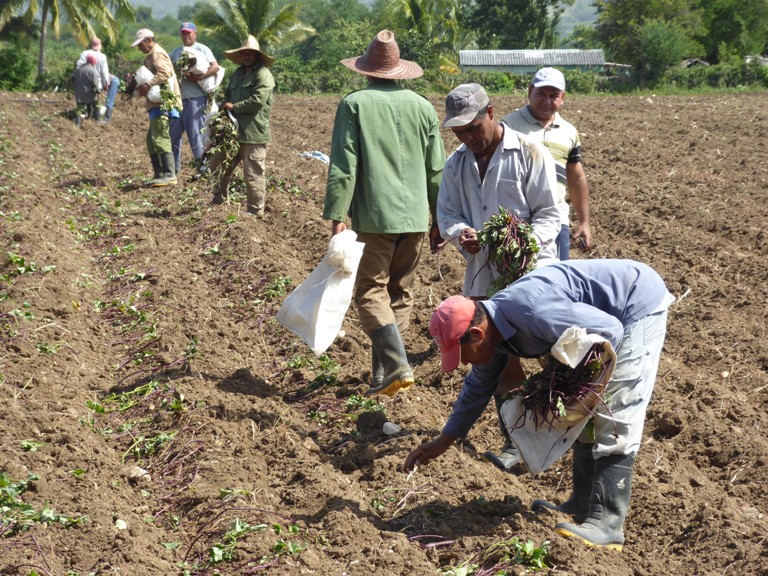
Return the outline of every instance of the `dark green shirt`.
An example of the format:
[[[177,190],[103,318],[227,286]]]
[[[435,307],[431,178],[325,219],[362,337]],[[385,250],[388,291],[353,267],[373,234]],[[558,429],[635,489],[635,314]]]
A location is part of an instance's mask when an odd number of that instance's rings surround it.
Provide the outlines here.
[[[238,122],[238,142],[248,144],[265,144],[271,141],[271,135],[269,123],[272,103],[272,95],[275,84],[274,79],[269,69],[260,64],[247,73],[242,65],[231,76],[225,95],[225,101],[234,103],[233,113]]]
[[[435,215],[435,208],[445,157],[436,110],[425,98],[390,81],[376,81],[364,89],[348,95],[339,103],[334,124],[323,218],[342,221],[351,215],[351,226],[354,231],[373,233],[402,233],[425,232],[429,229],[429,214]]]

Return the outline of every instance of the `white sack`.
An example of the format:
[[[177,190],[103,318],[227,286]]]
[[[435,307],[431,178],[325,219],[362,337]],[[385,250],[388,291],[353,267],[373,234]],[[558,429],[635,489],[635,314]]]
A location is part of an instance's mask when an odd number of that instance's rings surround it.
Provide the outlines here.
[[[284,301],[276,317],[284,327],[302,338],[318,357],[331,345],[338,334],[351,301],[357,269],[363,252],[364,244],[356,241],[356,233],[348,229],[333,236],[330,241],[328,251],[316,268]]]
[[[195,63],[183,72],[194,74],[202,74],[206,72],[210,66],[210,62],[203,53],[190,47],[184,47],[183,52],[189,56],[190,60],[194,59]],[[204,92],[209,93],[215,90],[222,83],[225,73],[225,69],[221,66],[216,74],[196,82]]]
[[[555,426],[550,427],[547,423],[537,429],[530,413],[526,414],[522,406],[522,395],[516,395],[502,404],[501,415],[512,440],[519,449],[522,457],[531,474],[536,475],[546,470],[570,448],[584,429],[591,416],[577,410],[569,410],[566,416]],[[552,355],[559,361],[573,368],[578,364],[594,344],[602,343],[604,369],[596,380],[604,387],[609,382],[616,364],[616,355],[610,343],[599,335],[589,334],[582,328],[572,326],[565,331],[551,349]]]
[[[225,73],[225,69],[222,67],[220,67],[216,74],[198,81],[198,84],[204,92],[209,93],[213,91],[222,83]]]
[[[137,87],[147,83],[154,77],[151,71],[143,65],[136,71],[135,76]],[[151,102],[161,102],[160,89],[160,85],[152,86],[146,96],[146,98]],[[176,76],[172,76],[168,81],[169,86],[173,90],[177,81]]]
[[[192,74],[202,74],[206,72],[210,66],[210,63],[206,56],[201,52],[190,47],[185,46],[182,50],[184,54],[188,55],[191,61],[194,60],[194,63],[190,67],[183,71]]]

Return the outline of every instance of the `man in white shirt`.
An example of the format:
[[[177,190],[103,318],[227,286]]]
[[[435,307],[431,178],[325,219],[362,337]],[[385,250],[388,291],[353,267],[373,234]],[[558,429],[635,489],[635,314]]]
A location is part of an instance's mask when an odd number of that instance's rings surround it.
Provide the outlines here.
[[[451,129],[462,144],[446,161],[437,202],[437,218],[441,236],[447,241],[457,240],[457,247],[467,262],[464,280],[464,295],[475,300],[489,297],[488,290],[498,273],[488,260],[487,249],[481,248],[476,233],[502,207],[531,224],[540,248],[537,261],[539,266],[557,262],[556,238],[560,230],[561,215],[557,204],[558,193],[554,160],[541,144],[528,140],[495,119],[493,107],[483,87],[478,84],[463,84],[451,91],[446,98],[446,117],[442,127]],[[501,428],[507,441],[498,456],[489,450],[485,455],[497,467],[509,472],[522,458],[506,433],[503,423]],[[498,408],[510,384],[521,382],[526,378],[518,357],[511,357],[495,397]]]
[[[106,93],[105,110],[104,114],[99,118],[99,124],[110,122],[120,84],[119,79],[115,76],[110,74],[106,55],[101,52],[102,46],[101,40],[95,36],[91,39],[91,49],[82,51],[76,63],[76,69],[86,64],[88,54],[95,56],[96,62],[96,69],[99,75],[103,89]]]
[[[201,53],[210,63],[208,68],[203,74],[179,74],[182,99],[182,112],[179,120],[171,123],[170,133],[177,173],[181,170],[181,144],[183,133],[186,132],[188,140],[198,172],[192,179],[198,179],[204,169],[203,163],[204,147],[202,134],[205,124],[207,101],[206,93],[200,88],[198,81],[215,75],[219,70],[219,66],[211,50],[203,44],[197,42],[196,25],[192,22],[183,22],[180,28],[180,34],[183,45],[175,49],[170,53],[170,57],[175,66],[184,49],[189,48]]]

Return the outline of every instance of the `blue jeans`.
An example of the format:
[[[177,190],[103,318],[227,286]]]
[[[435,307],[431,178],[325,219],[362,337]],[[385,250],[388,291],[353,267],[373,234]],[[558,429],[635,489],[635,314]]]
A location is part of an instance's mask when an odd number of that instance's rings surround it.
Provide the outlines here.
[[[114,107],[116,96],[119,90],[120,85],[120,81],[115,75],[110,75],[110,82],[106,97],[106,102],[105,104],[106,108],[111,109]]]
[[[561,228],[556,240],[558,252],[558,257],[561,262],[569,259],[570,249],[570,229],[568,225],[561,225]]]
[[[647,408],[654,388],[660,356],[665,338],[667,314],[667,310],[647,316],[624,329],[623,340],[617,351],[617,365],[603,395],[607,400],[607,406],[600,405],[593,416],[595,437],[593,452],[595,458],[610,455],[635,455],[640,447]],[[584,432],[579,440],[588,443],[592,441]]]
[[[182,137],[185,131],[195,161],[198,162],[202,159],[204,151],[202,132],[205,126],[205,113],[208,99],[204,96],[195,98],[186,98],[182,100],[183,105],[179,121],[171,123],[171,129],[170,133],[177,173],[181,168],[181,147]]]

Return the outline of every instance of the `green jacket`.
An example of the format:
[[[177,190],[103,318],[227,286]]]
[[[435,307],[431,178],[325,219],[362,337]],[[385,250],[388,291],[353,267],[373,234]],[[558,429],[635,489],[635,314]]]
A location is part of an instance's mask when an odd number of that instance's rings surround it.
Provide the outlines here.
[[[271,135],[269,121],[272,104],[272,95],[275,84],[274,79],[269,69],[258,63],[249,73],[242,66],[235,70],[231,77],[224,96],[226,101],[234,104],[233,113],[239,124],[238,139],[239,143],[254,144],[265,144],[271,141]]]
[[[323,217],[330,220],[345,221],[347,215],[351,216],[351,226],[354,231],[373,233],[408,233],[428,231],[430,211],[436,223],[435,208],[445,157],[436,110],[425,98],[390,81],[374,81],[366,88],[348,95],[339,103],[334,124]]]

